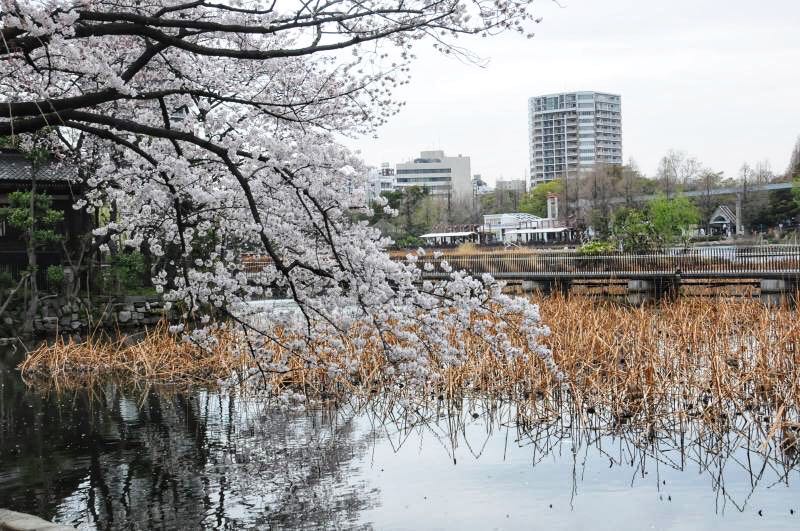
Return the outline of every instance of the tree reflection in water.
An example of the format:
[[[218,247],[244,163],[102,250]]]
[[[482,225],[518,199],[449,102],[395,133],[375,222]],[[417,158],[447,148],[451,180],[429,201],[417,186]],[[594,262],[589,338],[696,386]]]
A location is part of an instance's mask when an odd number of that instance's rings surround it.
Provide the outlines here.
[[[128,393],[110,384],[99,390],[78,392],[67,395],[40,395],[29,390],[5,367],[0,407],[0,505],[66,523],[100,528],[155,529],[239,528],[243,526],[294,528],[354,527],[361,511],[377,502],[377,492],[359,480],[355,466],[369,444],[370,434],[356,432],[352,414],[339,411],[292,412],[222,394],[199,392],[188,395],[150,392]]]

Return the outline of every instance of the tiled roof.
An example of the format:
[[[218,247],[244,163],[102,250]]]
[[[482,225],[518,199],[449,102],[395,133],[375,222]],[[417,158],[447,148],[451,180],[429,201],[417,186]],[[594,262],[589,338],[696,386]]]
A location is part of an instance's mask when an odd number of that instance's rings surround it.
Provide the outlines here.
[[[2,151],[0,154],[0,181],[29,181],[31,177],[32,166],[30,161],[25,156],[18,152],[10,151]],[[37,176],[37,180],[42,181],[67,181],[76,179],[76,172],[74,167],[63,163],[52,163],[47,163],[40,167]]]

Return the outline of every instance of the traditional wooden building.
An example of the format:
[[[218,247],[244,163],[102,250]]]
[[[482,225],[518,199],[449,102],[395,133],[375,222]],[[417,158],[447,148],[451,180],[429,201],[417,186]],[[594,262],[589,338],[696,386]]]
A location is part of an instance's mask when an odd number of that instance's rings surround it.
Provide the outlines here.
[[[63,241],[38,250],[37,259],[41,275],[48,265],[66,265],[65,252],[77,252],[80,247],[79,238],[87,233],[91,227],[91,219],[84,209],[76,210],[72,207],[83,192],[83,187],[77,177],[77,172],[74,166],[62,163],[49,162],[39,165],[34,176],[33,164],[21,153],[15,150],[0,149],[0,208],[9,204],[9,194],[16,191],[30,191],[35,177],[37,193],[48,194],[52,200],[51,208],[64,212],[63,221],[54,229],[63,236]],[[6,222],[0,221],[0,270],[10,271],[15,277],[27,267],[26,241],[20,231],[10,226]]]

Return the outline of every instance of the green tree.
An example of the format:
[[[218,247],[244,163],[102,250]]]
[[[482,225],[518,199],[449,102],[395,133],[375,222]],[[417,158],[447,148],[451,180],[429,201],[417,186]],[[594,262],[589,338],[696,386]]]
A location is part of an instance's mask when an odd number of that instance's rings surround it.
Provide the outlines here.
[[[428,222],[441,214],[441,206],[433,204],[427,200],[431,199],[428,189],[418,186],[412,186],[400,190],[385,192],[381,194],[387,201],[387,206],[398,212],[398,216],[394,217],[384,212],[384,207],[373,204],[372,206],[374,213],[370,221],[371,225],[380,227],[384,235],[393,237],[398,242],[408,236],[418,236],[426,227]],[[390,235],[384,228],[391,228]]]
[[[435,225],[442,222],[443,218],[446,214],[444,206],[441,201],[429,195],[422,198],[417,205],[415,210],[412,215],[413,228],[417,231],[427,232]]]
[[[37,250],[60,241],[62,236],[55,230],[57,224],[63,221],[65,215],[62,211],[52,209],[52,200],[51,196],[41,193],[34,194],[29,191],[16,191],[9,194],[8,198],[9,202],[7,206],[0,208],[0,220],[5,221],[8,226],[20,232],[23,239]]]
[[[478,200],[480,205],[480,212],[484,214],[493,214],[500,213],[497,202],[497,196],[493,193],[487,193],[482,195],[478,196]]]
[[[417,235],[419,227],[415,222],[415,214],[424,200],[429,194],[428,189],[417,186],[413,186],[407,188],[402,191],[402,198],[399,205],[400,217],[402,221],[402,227],[407,234]]]
[[[757,212],[751,219],[751,227],[757,227],[762,226],[773,227],[790,220],[800,213],[800,182],[793,189],[787,190],[772,190],[767,193],[761,192],[767,199],[766,207]]]
[[[0,220],[5,222],[7,226],[20,232],[20,237],[24,240],[28,259],[28,270],[30,274],[28,278],[29,292],[29,302],[23,331],[29,333],[33,331],[33,322],[38,305],[38,288],[36,280],[37,260],[37,251],[59,241],[61,237],[55,230],[56,225],[64,220],[64,212],[52,209],[52,198],[48,195],[35,192],[35,177],[33,177],[31,191],[16,191],[9,194],[8,199],[8,206],[0,208]],[[38,167],[38,162],[34,162],[34,168]]]
[[[519,204],[519,211],[543,217],[547,217],[547,197],[549,193],[555,193],[560,196],[563,192],[563,185],[561,180],[553,180],[536,186],[522,198]]]
[[[698,223],[700,219],[700,213],[696,206],[685,196],[680,196],[670,199],[662,197],[651,200],[648,205],[648,216],[654,233],[661,246],[681,241],[688,242],[689,236],[688,229]]]
[[[654,231],[650,222],[643,211],[633,208],[627,207],[623,207],[616,210],[612,216],[611,231],[614,238],[625,252],[640,253],[648,252],[654,247],[656,240]]]

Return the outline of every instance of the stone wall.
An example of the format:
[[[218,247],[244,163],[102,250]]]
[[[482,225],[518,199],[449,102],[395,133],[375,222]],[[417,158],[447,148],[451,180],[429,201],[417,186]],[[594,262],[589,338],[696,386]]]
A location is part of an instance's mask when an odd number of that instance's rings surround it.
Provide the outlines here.
[[[119,328],[132,328],[155,324],[164,318],[173,319],[172,312],[164,310],[164,303],[157,297],[129,296],[117,299],[92,301],[82,300],[67,301],[62,298],[51,297],[42,299],[39,311],[34,321],[34,328],[36,333],[48,335],[60,332],[78,332],[97,327],[114,329]],[[22,305],[7,312],[0,324],[0,331],[13,335],[13,331],[21,329],[25,311]]]

